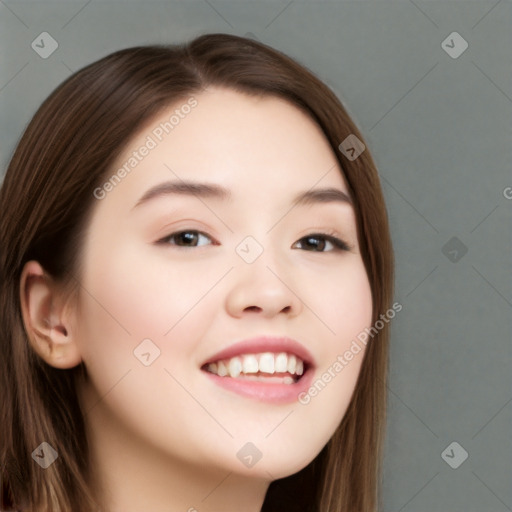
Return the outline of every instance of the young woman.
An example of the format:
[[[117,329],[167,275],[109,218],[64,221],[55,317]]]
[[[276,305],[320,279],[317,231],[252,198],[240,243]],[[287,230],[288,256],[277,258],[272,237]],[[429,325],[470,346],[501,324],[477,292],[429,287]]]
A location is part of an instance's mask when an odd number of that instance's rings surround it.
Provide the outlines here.
[[[29,124],[13,156],[0,191],[0,383],[2,506],[9,510],[38,511],[280,511],[365,512],[377,510],[384,433],[389,321],[392,317],[393,259],[386,210],[374,162],[359,130],[329,88],[299,63],[261,43],[231,35],[210,33],[181,46],[149,46],[120,50],[74,73],[47,98]]]

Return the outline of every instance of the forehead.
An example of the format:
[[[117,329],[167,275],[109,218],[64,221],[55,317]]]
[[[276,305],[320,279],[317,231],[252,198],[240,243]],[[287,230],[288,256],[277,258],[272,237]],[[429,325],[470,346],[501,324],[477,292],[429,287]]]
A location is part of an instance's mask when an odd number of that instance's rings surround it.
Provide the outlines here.
[[[183,108],[189,98],[185,98],[160,112],[143,126],[127,145],[112,167],[112,173],[123,166],[130,171],[123,184],[124,196],[130,196],[131,203],[146,189],[163,181],[183,179],[218,183],[233,190],[234,196],[261,193],[265,199],[288,191],[288,195],[316,186],[337,187],[349,194],[336,157],[321,128],[304,112],[284,99],[273,96],[253,96],[222,88],[210,88],[193,96],[195,104],[192,108]]]

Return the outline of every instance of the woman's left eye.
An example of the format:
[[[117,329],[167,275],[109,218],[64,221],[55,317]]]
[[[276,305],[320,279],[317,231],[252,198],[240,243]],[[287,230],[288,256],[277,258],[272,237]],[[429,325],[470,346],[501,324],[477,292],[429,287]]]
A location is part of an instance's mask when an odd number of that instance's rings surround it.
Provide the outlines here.
[[[350,251],[350,246],[346,242],[332,235],[325,234],[319,233],[315,233],[306,236],[300,239],[297,243],[301,243],[305,240],[309,246],[319,250],[313,252],[320,252],[343,251]],[[330,244],[335,249],[325,250],[326,244]]]
[[[307,247],[312,248],[314,252],[349,251],[350,247],[346,242],[332,235],[320,233],[313,233],[302,238],[295,244],[301,244],[301,248]],[[173,233],[165,237],[158,241],[159,244],[166,244],[175,245],[179,247],[196,247],[200,246],[199,241],[201,238],[212,240],[212,238],[204,233],[196,230],[185,230]],[[325,250],[329,243],[332,249]],[[302,244],[305,240],[305,245]]]

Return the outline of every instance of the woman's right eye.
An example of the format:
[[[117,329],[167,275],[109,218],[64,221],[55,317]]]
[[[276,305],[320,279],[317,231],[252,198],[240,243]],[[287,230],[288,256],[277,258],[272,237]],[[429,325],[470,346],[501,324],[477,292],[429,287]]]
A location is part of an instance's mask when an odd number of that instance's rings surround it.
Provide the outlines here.
[[[212,240],[208,235],[197,230],[183,230],[181,231],[175,232],[159,240],[157,243],[162,245],[166,244],[171,245],[175,245],[179,247],[198,247],[198,241],[201,237]]]

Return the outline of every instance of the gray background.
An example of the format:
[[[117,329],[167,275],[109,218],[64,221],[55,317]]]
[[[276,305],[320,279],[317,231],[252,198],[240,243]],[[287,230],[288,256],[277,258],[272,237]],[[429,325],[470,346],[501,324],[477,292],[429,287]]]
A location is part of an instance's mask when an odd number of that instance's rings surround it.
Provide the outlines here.
[[[503,512],[512,509],[512,441],[512,390],[510,385],[512,288],[510,267],[511,239],[512,176],[510,172],[512,120],[512,5],[510,1],[337,1],[229,2],[217,0],[163,2],[109,1],[28,2],[0,0],[0,155],[2,175],[21,132],[41,102],[69,73],[117,49],[140,44],[181,42],[206,32],[224,32],[254,37],[298,59],[334,89],[360,127],[377,162],[388,207],[396,256],[396,300],[404,305],[393,324],[390,364],[388,431],[384,475],[384,512]],[[58,42],[58,49],[44,60],[30,46],[40,33],[47,32]],[[470,46],[457,58],[450,57],[441,44],[455,30]],[[445,460],[458,461],[464,449],[469,457],[455,470]],[[460,445],[443,458],[442,453],[454,440]]]

